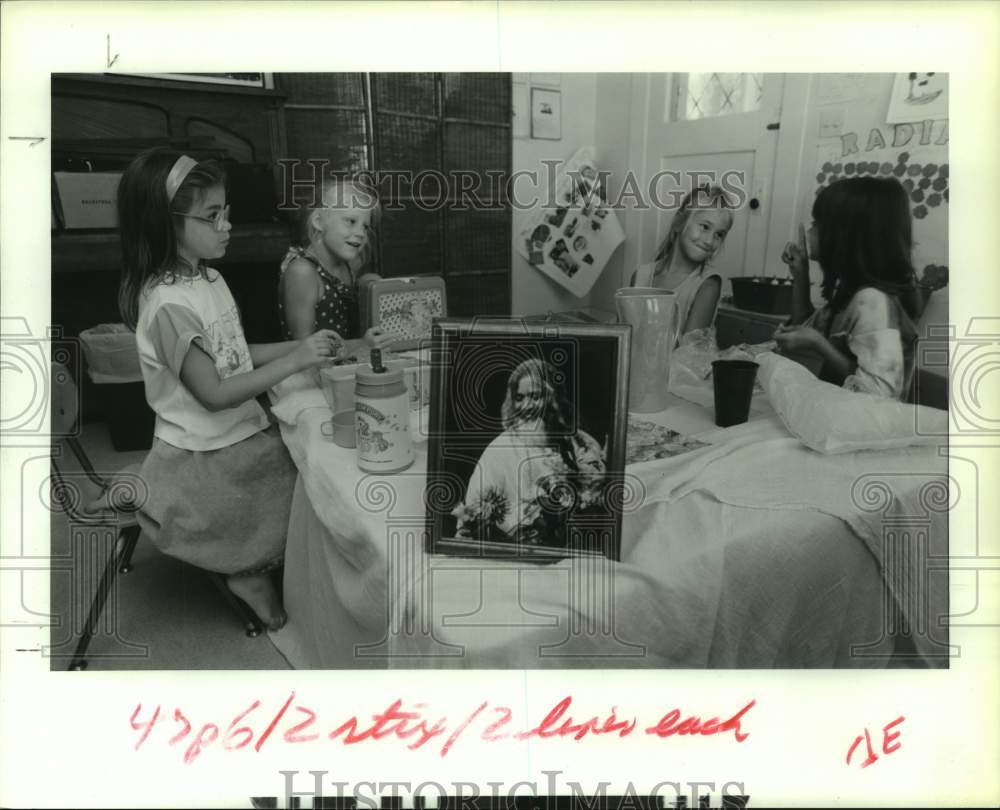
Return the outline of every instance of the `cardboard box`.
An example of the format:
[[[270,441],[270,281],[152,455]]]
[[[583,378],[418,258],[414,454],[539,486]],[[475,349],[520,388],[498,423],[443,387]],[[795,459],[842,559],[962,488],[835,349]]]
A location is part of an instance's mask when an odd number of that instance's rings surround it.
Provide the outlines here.
[[[85,172],[55,172],[54,177],[62,210],[64,227],[68,229],[104,229],[118,227],[117,206],[117,194],[121,173]]]

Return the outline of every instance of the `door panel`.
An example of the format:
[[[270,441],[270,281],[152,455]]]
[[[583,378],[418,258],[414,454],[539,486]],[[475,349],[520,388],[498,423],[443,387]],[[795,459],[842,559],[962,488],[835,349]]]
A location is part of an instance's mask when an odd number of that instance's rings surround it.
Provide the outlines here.
[[[760,99],[747,99],[754,86],[748,79],[741,95],[734,95],[729,105],[716,99],[693,112],[688,92],[694,84],[686,74],[648,74],[643,77],[646,127],[643,140],[643,168],[646,188],[658,171],[682,171],[682,185],[685,192],[693,185],[689,172],[714,172],[717,183],[727,171],[743,172],[746,201],[757,200],[756,209],[745,204],[735,215],[733,228],[714,267],[726,277],[763,273],[770,210],[769,202],[777,141],[783,83],[783,74],[760,74]],[[669,205],[666,210],[655,205],[640,218],[637,263],[650,262],[676,211],[676,205]],[[656,186],[660,200],[666,200],[672,181],[664,177]],[[694,114],[704,117],[677,121],[677,107],[681,117]],[[758,109],[742,110],[760,104]]]

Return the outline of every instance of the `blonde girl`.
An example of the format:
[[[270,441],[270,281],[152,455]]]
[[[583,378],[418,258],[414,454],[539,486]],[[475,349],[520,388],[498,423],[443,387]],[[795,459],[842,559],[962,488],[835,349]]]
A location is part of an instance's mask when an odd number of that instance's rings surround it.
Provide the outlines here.
[[[320,328],[332,330],[341,342],[338,352],[341,359],[362,355],[365,348],[386,346],[394,337],[374,328],[360,335],[358,284],[376,274],[359,275],[370,254],[372,233],[380,216],[380,208],[376,194],[359,181],[350,179],[326,179],[322,185],[320,206],[305,211],[302,246],[291,246],[282,263],[278,297],[279,314],[286,339],[298,339]]]
[[[733,223],[732,209],[723,190],[716,186],[699,186],[685,196],[658,251],[654,262],[640,266],[632,278],[632,286],[658,288],[676,293],[681,336],[694,330],[713,326],[722,288],[722,277],[717,273],[707,271],[707,267],[720,249]]]

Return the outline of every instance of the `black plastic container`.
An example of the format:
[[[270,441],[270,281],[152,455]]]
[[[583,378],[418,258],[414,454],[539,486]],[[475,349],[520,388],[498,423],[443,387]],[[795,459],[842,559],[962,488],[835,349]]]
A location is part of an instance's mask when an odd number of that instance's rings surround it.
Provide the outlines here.
[[[716,426],[727,427],[744,423],[748,420],[756,375],[759,367],[756,362],[739,360],[717,360],[712,363],[715,416]]]
[[[119,452],[145,450],[151,447],[156,416],[146,401],[144,382],[132,382],[95,384],[104,414],[107,420],[111,442],[114,449]]]

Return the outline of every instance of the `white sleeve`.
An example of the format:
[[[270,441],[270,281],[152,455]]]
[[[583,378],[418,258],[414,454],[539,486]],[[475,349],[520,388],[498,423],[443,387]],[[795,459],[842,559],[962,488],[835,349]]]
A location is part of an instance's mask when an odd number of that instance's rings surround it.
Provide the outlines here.
[[[893,325],[891,303],[887,295],[877,290],[869,288],[859,291],[851,301],[845,329],[848,347],[857,360],[857,366],[854,372],[845,379],[843,386],[849,390],[860,391],[891,398],[902,397],[905,373],[901,331]]]
[[[176,377],[180,378],[183,362],[193,341],[206,351],[210,352],[210,344],[206,337],[203,325],[197,314],[189,308],[177,303],[167,303],[158,308],[149,321],[148,337],[159,361],[166,365]]]

